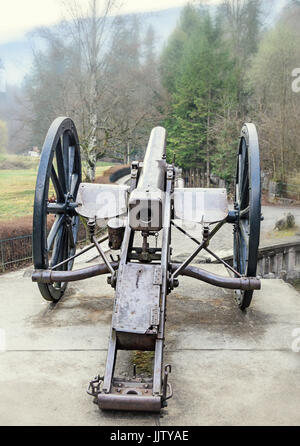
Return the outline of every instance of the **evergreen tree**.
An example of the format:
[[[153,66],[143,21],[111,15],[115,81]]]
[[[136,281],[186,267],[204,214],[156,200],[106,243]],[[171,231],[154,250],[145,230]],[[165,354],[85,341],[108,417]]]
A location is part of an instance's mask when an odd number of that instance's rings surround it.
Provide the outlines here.
[[[210,15],[207,11],[193,9],[194,19],[192,21],[189,8],[189,19],[192,24],[192,30],[185,34],[185,39],[179,67],[174,80],[174,90],[171,101],[170,112],[166,124],[169,134],[170,155],[175,153],[177,164],[186,167],[200,167],[206,172],[207,186],[209,186],[212,160],[215,149],[215,141],[213,129],[214,118],[218,113],[224,102],[224,96],[233,95],[234,87],[234,67],[228,50],[222,42],[220,33]],[[165,54],[170,55],[167,47]],[[171,46],[175,41],[170,41]]]
[[[167,44],[162,53],[160,63],[160,70],[162,82],[163,85],[169,93],[174,93],[176,90],[176,80],[180,73],[182,59],[185,52],[185,44],[198,26],[199,18],[196,8],[188,4],[183,8],[178,25],[177,26],[169,38]]]

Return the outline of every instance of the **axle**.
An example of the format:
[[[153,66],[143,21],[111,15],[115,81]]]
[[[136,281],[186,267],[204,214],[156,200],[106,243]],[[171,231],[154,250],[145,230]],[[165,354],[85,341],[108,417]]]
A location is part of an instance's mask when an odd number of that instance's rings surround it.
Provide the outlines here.
[[[246,290],[258,290],[262,287],[259,278],[241,277],[242,278],[226,277],[220,276],[192,266],[189,266],[180,271],[180,275],[194,278],[218,287],[229,289]],[[110,273],[110,270],[106,264],[98,264],[93,266],[73,271],[67,271],[39,270],[34,272],[32,276],[32,281],[40,283],[71,282],[86,279],[97,276]],[[178,269],[178,264],[172,262],[169,269],[172,274]],[[114,270],[118,270],[118,262],[112,262],[111,266]]]

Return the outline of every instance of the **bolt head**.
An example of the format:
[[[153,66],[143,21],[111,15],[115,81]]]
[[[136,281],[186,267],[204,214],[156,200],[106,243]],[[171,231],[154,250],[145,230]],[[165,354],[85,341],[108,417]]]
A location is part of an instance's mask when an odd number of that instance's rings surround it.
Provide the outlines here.
[[[173,285],[175,289],[176,288],[179,286],[179,281],[176,277],[173,281]]]

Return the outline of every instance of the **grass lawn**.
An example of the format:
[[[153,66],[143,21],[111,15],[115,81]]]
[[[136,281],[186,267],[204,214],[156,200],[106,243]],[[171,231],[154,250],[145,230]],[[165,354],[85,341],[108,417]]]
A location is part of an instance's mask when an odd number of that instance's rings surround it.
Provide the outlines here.
[[[36,177],[36,169],[29,169],[21,170],[18,169],[14,170],[0,170],[0,219],[1,221],[32,214],[34,192]]]
[[[37,172],[37,167],[33,168],[25,169],[4,169],[0,170],[0,221],[5,221],[17,217],[32,215],[35,187]],[[111,164],[107,163],[97,163],[96,174],[98,176],[102,175],[105,170],[110,167]]]

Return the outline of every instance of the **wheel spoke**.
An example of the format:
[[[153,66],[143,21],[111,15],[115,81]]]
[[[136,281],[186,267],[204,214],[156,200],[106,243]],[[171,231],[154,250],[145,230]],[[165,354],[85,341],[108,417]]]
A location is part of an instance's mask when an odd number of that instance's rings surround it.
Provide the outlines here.
[[[238,234],[238,230],[236,226],[234,233],[234,250],[233,261],[233,265],[236,270],[240,272],[239,254]]]
[[[66,253],[66,236],[67,230],[65,225],[62,237],[62,248],[60,252],[59,258],[58,259],[58,263],[62,262],[67,258]],[[66,265],[65,264],[58,268],[64,270],[66,269]]]
[[[73,235],[72,227],[72,223],[67,225],[67,231],[70,244],[70,249],[73,249],[75,247],[75,243]]]
[[[250,206],[248,206],[240,212],[240,218],[247,218],[249,215]]]
[[[73,221],[72,230],[74,243],[76,246],[78,234],[79,221],[79,217],[78,215],[74,217]]]
[[[70,139],[69,134],[67,131],[63,133],[62,138],[63,158],[63,162],[65,174],[66,184],[67,191],[71,190],[70,189],[70,174],[69,167],[70,169],[69,160],[69,155]]]
[[[243,220],[245,221],[240,221],[239,227],[240,231],[240,233],[245,244],[248,248],[249,240],[248,228],[244,227],[247,225],[243,224],[247,221]]]
[[[70,193],[71,193],[72,183],[73,175],[75,160],[75,148],[74,146],[70,146],[69,149],[69,157],[68,180],[68,185]]]
[[[245,166],[247,162],[247,145],[245,139],[243,139],[242,146],[241,163],[241,164],[243,167],[243,175],[245,171]]]
[[[242,181],[242,168],[243,166],[242,161],[243,157],[242,159],[242,154],[239,154],[239,165],[238,180],[238,184],[240,185]],[[239,196],[238,196],[239,198],[241,197]]]
[[[69,149],[69,186],[71,186],[71,181],[74,170],[75,158],[75,146],[70,146]]]
[[[67,186],[65,173],[64,162],[63,152],[62,147],[61,140],[60,138],[56,147],[56,155],[57,165],[58,175],[62,189],[63,189],[64,194],[67,193]]]
[[[61,216],[57,216],[55,221],[51,229],[47,238],[47,248],[48,252],[50,251],[53,244],[55,238],[63,223],[64,219],[64,215],[59,215]]]
[[[236,235],[237,254],[237,268],[238,272],[243,273],[241,266],[241,243],[239,230],[237,230]]]
[[[54,166],[52,164],[51,173],[51,179],[56,193],[57,199],[58,201],[63,202],[64,200],[64,196],[63,189],[59,181],[59,179],[56,173]]]
[[[78,174],[74,173],[73,174],[71,178],[70,193],[74,198],[75,201],[76,197],[79,185],[79,178]]]
[[[245,207],[245,205],[247,206],[249,202],[249,181],[248,170],[243,178],[243,182],[241,185],[240,194],[241,192],[240,199],[240,203],[241,209],[242,211]]]
[[[65,231],[64,225],[61,225],[61,226],[58,231],[54,241],[53,252],[51,260],[51,267],[55,266],[56,264],[60,263],[63,252],[64,233]]]
[[[68,227],[65,228],[64,239],[64,243],[63,256],[61,260],[61,261],[66,260],[69,256],[70,249],[69,246],[69,238],[70,234],[68,230]],[[68,270],[68,267],[69,263],[67,263],[63,265],[63,269],[66,270]]]
[[[246,270],[247,254],[247,244],[246,244],[244,239],[241,236],[242,234],[240,230],[238,232],[238,263],[239,267],[238,270],[242,275],[245,274]]]

